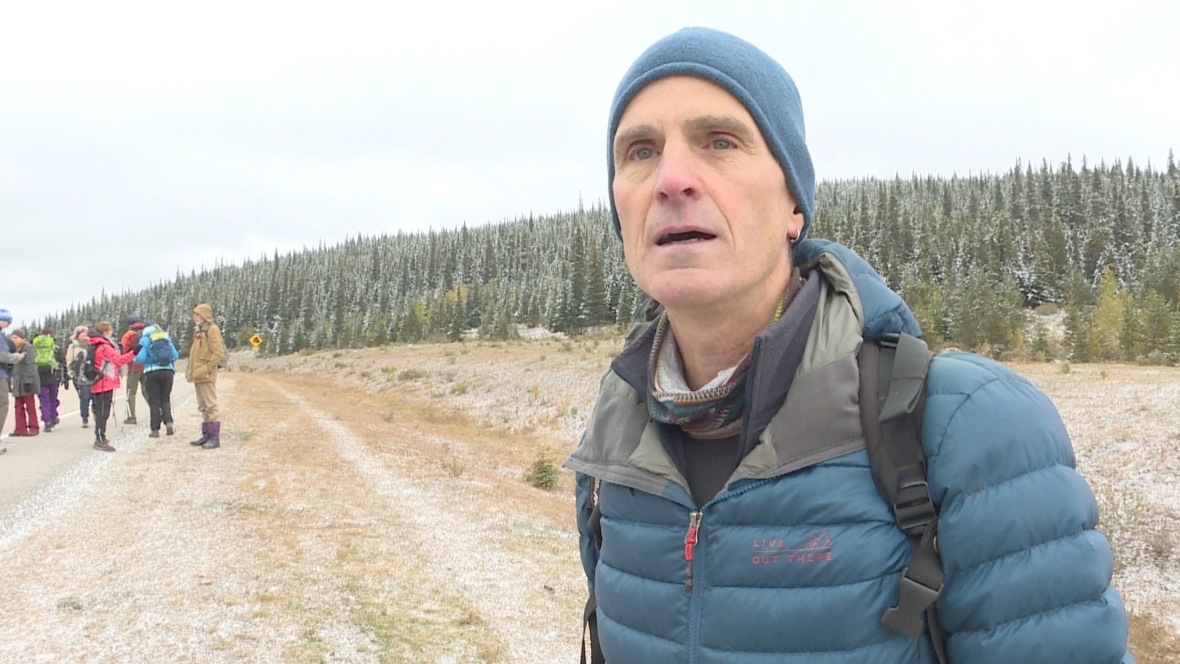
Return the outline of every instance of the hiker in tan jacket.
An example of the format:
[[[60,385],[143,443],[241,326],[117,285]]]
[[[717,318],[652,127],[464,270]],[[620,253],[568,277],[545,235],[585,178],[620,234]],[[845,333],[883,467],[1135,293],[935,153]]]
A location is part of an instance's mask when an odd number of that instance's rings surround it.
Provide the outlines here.
[[[216,382],[219,365],[226,352],[221,331],[213,320],[213,312],[210,304],[202,303],[193,308],[193,320],[196,327],[195,334],[189,353],[185,373],[186,380],[194,385],[198,402],[198,406],[203,418],[201,437],[190,443],[207,449],[214,449],[220,447],[220,423],[216,392]]]

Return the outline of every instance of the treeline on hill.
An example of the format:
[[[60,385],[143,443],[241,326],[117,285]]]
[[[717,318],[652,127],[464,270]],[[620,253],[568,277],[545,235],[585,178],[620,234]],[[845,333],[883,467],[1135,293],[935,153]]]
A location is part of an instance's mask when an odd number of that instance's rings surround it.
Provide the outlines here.
[[[1043,358],[1174,363],[1180,359],[1180,173],[1170,151],[1165,171],[1128,163],[1101,164],[1017,165],[1001,175],[844,180],[820,184],[812,236],[840,241],[865,257],[912,306],[931,344]],[[571,334],[610,324],[624,329],[645,297],[628,275],[607,209],[600,203],[589,209],[513,220],[479,227],[352,239],[340,244],[195,271],[138,292],[102,296],[46,320],[55,330],[103,319],[118,321],[133,313],[162,322],[186,349],[191,342],[190,310],[198,301],[210,302],[231,346],[242,344],[258,331],[268,353],[462,338],[475,330],[483,338],[511,339],[522,325]],[[1064,308],[1065,339],[1058,341],[1033,310]]]

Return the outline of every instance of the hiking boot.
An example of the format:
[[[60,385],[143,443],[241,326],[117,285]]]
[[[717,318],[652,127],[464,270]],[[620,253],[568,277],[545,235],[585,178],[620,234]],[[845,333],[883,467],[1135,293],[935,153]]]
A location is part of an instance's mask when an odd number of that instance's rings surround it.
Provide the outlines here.
[[[106,441],[100,439],[95,441],[93,447],[97,450],[109,452],[114,452],[117,450]]]
[[[46,423],[43,427],[43,432],[48,433],[52,432],[54,424],[50,423]]]
[[[150,431],[148,435],[149,438],[158,438],[160,437],[160,433],[158,429],[155,429]]]
[[[137,419],[133,416],[129,416],[124,420],[124,424],[134,425],[137,424]]]
[[[201,429],[202,434],[200,438],[190,442],[190,445],[197,446],[203,446],[209,439],[210,434],[209,431],[209,423],[203,421]]]
[[[54,417],[51,422],[51,426],[56,426],[60,424],[60,420],[58,417]]]
[[[220,422],[210,422],[208,427],[209,433],[209,440],[201,446],[204,449],[215,449],[220,447]]]
[[[89,428],[89,424],[87,419],[83,417],[82,424],[82,428]]]
[[[166,435],[170,436],[174,435],[175,431],[172,423],[166,423]]]

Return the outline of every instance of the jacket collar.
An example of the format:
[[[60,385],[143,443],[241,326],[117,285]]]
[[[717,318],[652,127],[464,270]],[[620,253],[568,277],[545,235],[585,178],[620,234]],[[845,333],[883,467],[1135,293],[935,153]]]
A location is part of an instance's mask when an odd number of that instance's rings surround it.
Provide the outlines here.
[[[865,445],[859,416],[857,352],[862,342],[862,334],[870,329],[858,286],[865,281],[874,281],[880,287],[870,287],[873,338],[891,332],[920,329],[902,299],[887,288],[872,268],[842,246],[833,245],[841,251],[818,251],[801,269],[808,273],[808,285],[795,299],[812,307],[811,321],[786,317],[757,338],[747,387],[755,392],[748,404],[748,420],[743,432],[743,459],[725,488],[744,480],[766,479],[791,472],[861,449]],[[651,325],[620,353],[602,382],[599,398],[581,443],[564,465],[610,482],[661,495],[678,485],[687,497],[687,482],[661,441],[657,426],[651,422],[646,410],[647,358],[655,328]],[[843,263],[851,257],[858,261],[859,272],[849,271]]]

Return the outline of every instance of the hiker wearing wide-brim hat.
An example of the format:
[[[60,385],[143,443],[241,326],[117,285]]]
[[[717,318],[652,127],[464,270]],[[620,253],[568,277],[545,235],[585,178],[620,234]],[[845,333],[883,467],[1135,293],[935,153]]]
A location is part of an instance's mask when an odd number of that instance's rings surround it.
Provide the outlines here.
[[[194,385],[198,402],[198,407],[202,415],[202,436],[189,444],[207,449],[219,448],[221,427],[216,390],[216,383],[219,365],[225,354],[225,347],[219,326],[215,323],[211,306],[202,302],[193,309],[193,320],[195,327],[195,335],[191,346],[185,371],[185,379]]]

